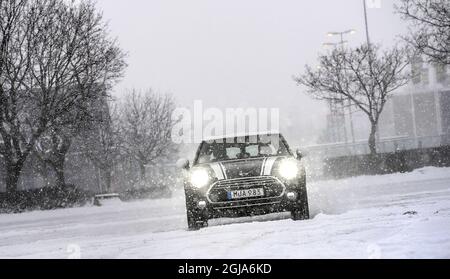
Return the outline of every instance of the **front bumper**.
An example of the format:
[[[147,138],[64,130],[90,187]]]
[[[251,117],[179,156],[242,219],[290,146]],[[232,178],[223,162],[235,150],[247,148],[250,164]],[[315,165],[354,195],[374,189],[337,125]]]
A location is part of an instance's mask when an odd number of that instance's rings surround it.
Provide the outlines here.
[[[281,212],[291,211],[294,207],[298,207],[298,203],[302,200],[300,195],[304,194],[303,187],[306,187],[305,180],[303,178],[290,182],[282,181],[275,179],[278,181],[282,187],[272,191],[265,189],[266,193],[270,193],[269,196],[239,200],[211,200],[212,186],[207,189],[202,190],[190,188],[186,188],[186,202],[189,210],[194,210],[209,218],[235,217],[252,216]],[[255,187],[263,187],[253,184],[243,184],[236,188]],[[267,187],[271,187],[269,184]]]
[[[223,206],[219,207],[209,206],[206,213],[210,218],[235,217],[253,216],[262,215],[279,212],[291,211],[295,203],[288,200],[288,199],[284,197],[276,201],[272,200],[267,202],[259,201],[256,203],[252,203],[242,204],[234,206]]]

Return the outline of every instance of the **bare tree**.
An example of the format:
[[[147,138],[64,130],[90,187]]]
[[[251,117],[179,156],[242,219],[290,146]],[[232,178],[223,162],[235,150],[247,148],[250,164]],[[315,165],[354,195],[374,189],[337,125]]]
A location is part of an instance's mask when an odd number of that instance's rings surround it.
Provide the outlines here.
[[[450,64],[450,1],[446,0],[401,0],[400,5],[396,5],[396,10],[403,18],[411,24],[410,29],[411,35],[403,38],[422,54],[428,57],[429,62],[433,62],[446,65]]]
[[[0,154],[3,158],[6,170],[6,183],[7,191],[13,191],[16,189],[20,173],[27,157],[31,150],[36,140],[45,129],[44,125],[40,125],[31,130],[26,127],[25,123],[30,121],[30,117],[32,105],[28,104],[25,100],[28,96],[21,84],[25,79],[31,66],[30,57],[22,50],[30,47],[25,39],[32,31],[36,23],[24,16],[30,9],[30,5],[28,1],[0,0],[0,137]]]
[[[65,185],[64,170],[64,162],[73,140],[79,133],[92,123],[103,117],[96,112],[101,112],[104,105],[107,90],[114,81],[120,78],[124,68],[123,53],[114,40],[110,39],[107,33],[107,26],[103,23],[102,16],[96,10],[94,5],[90,2],[83,2],[79,5],[63,6],[61,27],[55,26],[55,19],[49,19],[48,25],[55,29],[49,35],[59,31],[66,35],[81,36],[78,38],[67,36],[63,39],[69,42],[68,46],[58,47],[58,51],[62,51],[64,55],[48,55],[49,59],[39,59],[36,64],[45,71],[40,70],[34,75],[36,79],[35,83],[42,87],[42,81],[45,88],[52,88],[40,77],[49,75],[45,69],[50,69],[51,74],[60,75],[61,79],[67,78],[66,87],[54,96],[58,98],[63,97],[68,99],[66,94],[79,98],[72,101],[73,107],[58,121],[54,122],[49,131],[53,137],[59,140],[52,145],[51,156],[46,156],[44,160],[53,167],[57,176],[57,185]],[[68,63],[70,71],[66,72],[62,69],[46,67],[53,64],[58,65]],[[55,51],[47,43],[40,48],[50,53]],[[42,44],[49,40],[41,40]],[[64,53],[64,48],[69,50]],[[75,94],[69,91],[76,91]],[[70,51],[72,49],[77,51]]]
[[[334,101],[350,100],[352,105],[357,107],[366,114],[371,125],[371,129],[368,141],[371,154],[376,154],[376,132],[380,116],[384,108],[386,102],[396,89],[406,84],[410,77],[404,70],[409,63],[406,49],[393,48],[385,51],[381,51],[379,46],[370,46],[364,45],[355,49],[338,50],[337,48],[327,55],[323,55],[319,56],[319,65],[317,70],[313,70],[310,66],[306,66],[306,70],[304,74],[299,77],[295,78],[296,83],[308,87],[307,92],[315,98],[323,100]]]
[[[172,149],[171,132],[172,128],[175,123],[172,119],[172,113],[175,108],[175,103],[171,96],[167,95],[160,95],[153,93],[151,89],[139,94],[135,89],[125,96],[125,101],[122,108],[122,122],[124,137],[124,148],[128,155],[134,159],[139,164],[141,181],[145,181],[146,166],[154,163],[159,158],[168,154]]]
[[[0,130],[5,147],[3,151],[7,168],[7,187],[9,191],[14,191],[24,163],[38,139],[46,133],[58,140],[51,160],[54,164],[63,184],[64,157],[70,146],[70,140],[79,125],[91,117],[96,108],[91,105],[104,97],[105,87],[122,75],[125,66],[123,54],[114,40],[110,39],[100,14],[95,11],[94,5],[90,2],[82,2],[78,4],[61,0],[31,0],[26,2],[15,20],[16,30],[12,33],[4,65],[4,70],[0,73],[5,81],[0,92],[3,106]],[[61,138],[65,143],[60,143]]]
[[[86,155],[97,168],[101,170],[105,178],[106,189],[108,192],[111,188],[112,175],[114,168],[119,163],[122,156],[123,142],[123,135],[121,131],[120,120],[118,110],[116,104],[111,104],[104,107],[105,110],[103,119],[93,123],[90,129],[85,129],[81,134],[81,135],[85,143],[80,146],[80,150]]]

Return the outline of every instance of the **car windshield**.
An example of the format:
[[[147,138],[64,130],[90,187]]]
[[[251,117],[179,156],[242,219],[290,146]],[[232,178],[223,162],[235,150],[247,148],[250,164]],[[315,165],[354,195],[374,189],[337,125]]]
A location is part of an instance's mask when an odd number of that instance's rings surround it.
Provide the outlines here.
[[[206,141],[202,143],[198,152],[196,163],[198,164],[215,162],[220,161],[245,159],[252,158],[288,155],[290,154],[288,147],[283,139],[280,135],[274,135],[262,136],[255,136],[237,137],[218,139],[219,140]]]

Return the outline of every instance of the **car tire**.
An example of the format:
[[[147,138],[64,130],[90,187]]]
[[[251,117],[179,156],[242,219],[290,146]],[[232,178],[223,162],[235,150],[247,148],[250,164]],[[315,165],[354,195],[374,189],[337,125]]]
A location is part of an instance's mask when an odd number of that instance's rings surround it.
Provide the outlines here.
[[[197,208],[189,205],[188,201],[186,204],[187,212],[187,216],[188,230],[192,230],[195,231],[208,226],[208,218],[206,213],[204,210],[200,210]]]
[[[299,199],[291,211],[291,216],[292,220],[296,221],[301,220],[306,220],[310,218],[309,211],[309,207],[307,195],[306,187],[299,193],[300,195]]]
[[[196,207],[194,202],[192,201],[194,200],[192,192],[185,188],[186,211],[187,216],[188,230],[193,231],[198,230],[204,227],[208,227],[208,216],[206,211],[205,210],[201,210],[197,207]]]
[[[291,211],[291,219],[295,221],[304,220],[310,219],[309,218],[309,216],[308,209],[299,210],[297,209]]]
[[[195,213],[190,213],[188,212],[187,214],[188,230],[193,231],[195,231],[208,226],[208,220],[203,216],[199,214]]]

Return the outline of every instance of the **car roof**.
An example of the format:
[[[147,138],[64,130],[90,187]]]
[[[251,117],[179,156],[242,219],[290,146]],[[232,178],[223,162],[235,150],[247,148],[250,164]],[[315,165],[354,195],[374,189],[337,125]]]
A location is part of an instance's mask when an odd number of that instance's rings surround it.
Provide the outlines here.
[[[239,133],[223,134],[225,135],[215,136],[205,137],[204,136],[203,141],[210,141],[222,139],[231,138],[237,138],[250,136],[267,135],[281,135],[281,133],[277,131],[266,131],[262,132],[255,132]]]

